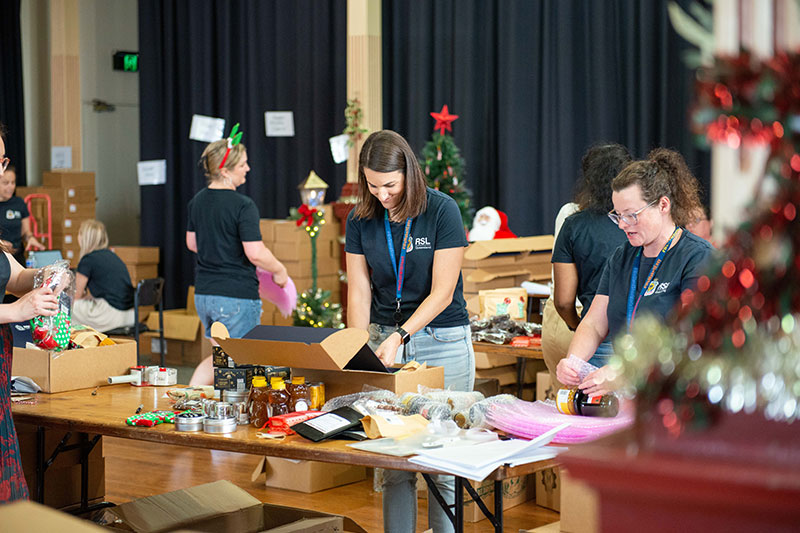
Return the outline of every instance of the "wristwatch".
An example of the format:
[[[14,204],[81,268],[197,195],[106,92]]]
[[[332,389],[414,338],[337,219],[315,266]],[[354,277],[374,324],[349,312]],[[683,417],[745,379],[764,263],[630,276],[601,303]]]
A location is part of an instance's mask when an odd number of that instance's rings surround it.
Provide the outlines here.
[[[397,327],[396,332],[400,335],[403,345],[408,344],[411,338],[411,335],[401,327]]]

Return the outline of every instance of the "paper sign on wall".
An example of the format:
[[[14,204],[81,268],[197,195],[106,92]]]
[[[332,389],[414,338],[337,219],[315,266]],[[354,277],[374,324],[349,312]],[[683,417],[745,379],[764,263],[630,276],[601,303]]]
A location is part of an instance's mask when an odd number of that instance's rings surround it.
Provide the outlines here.
[[[192,118],[189,139],[206,142],[213,142],[222,139],[225,126],[225,119],[195,114]]]
[[[293,112],[289,111],[267,111],[265,114],[265,121],[266,137],[293,137],[295,134],[294,122],[293,117]]]
[[[137,168],[138,182],[140,186],[149,185],[158,185],[166,183],[166,160],[161,160],[141,161],[137,163]]]
[[[71,146],[51,146],[51,169],[72,169],[72,151]]]
[[[330,147],[333,159],[336,164],[342,163],[348,159],[349,151],[348,141],[349,137],[346,133],[329,138]]]

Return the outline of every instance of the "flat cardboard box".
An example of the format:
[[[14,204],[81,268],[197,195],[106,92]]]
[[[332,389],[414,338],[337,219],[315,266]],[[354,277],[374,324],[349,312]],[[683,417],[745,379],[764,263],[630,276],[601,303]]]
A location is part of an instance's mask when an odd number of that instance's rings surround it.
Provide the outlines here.
[[[283,263],[286,268],[288,273],[293,279],[298,278],[310,278],[312,275],[310,257],[299,260],[286,260],[276,255],[277,258]],[[323,259],[318,258],[317,265],[317,272],[318,276],[329,276],[337,274],[340,267],[340,263],[338,259],[331,258]]]
[[[296,221],[290,220],[274,220],[270,222],[271,228],[272,242],[283,242],[292,243],[310,239],[305,229],[296,225]],[[339,224],[335,223],[327,222],[319,226],[319,230],[317,236],[318,241],[334,240],[339,236]],[[262,241],[264,237],[262,233]]]
[[[516,384],[518,374],[516,362],[515,364],[485,369],[480,369],[476,370],[476,377],[492,379],[497,379],[500,386]],[[523,383],[535,383],[536,378],[536,374],[546,368],[544,361],[536,359],[526,359],[525,372],[523,376]]]
[[[325,383],[326,397],[330,398],[362,391],[364,386],[368,385],[397,393],[416,392],[418,384],[438,389],[444,387],[443,367],[429,367],[411,372],[389,373],[364,369],[382,366],[368,345],[369,335],[367,331],[353,328],[337,330],[322,328],[312,328],[277,326],[257,326],[242,339],[213,337],[238,364],[254,364],[286,366],[301,369],[307,381],[320,381]]]
[[[298,261],[296,260],[310,261],[311,253],[311,243],[309,238],[304,241],[299,241],[290,243],[282,242],[275,242],[268,247],[278,259],[282,261]],[[334,259],[338,260],[340,257],[340,245],[336,239],[321,240],[317,237],[317,256],[318,260]]]
[[[517,358],[512,355],[490,353],[475,351],[475,366],[476,370],[484,370],[504,366],[516,364]]]
[[[41,387],[43,392],[50,393],[108,385],[107,377],[111,376],[127,374],[131,366],[136,366],[136,342],[130,339],[114,338],[116,345],[77,349],[60,352],[53,352],[30,348],[13,347],[12,376],[28,376]]]
[[[565,533],[594,533],[600,530],[599,523],[599,499],[596,490],[581,481],[570,476],[565,469],[561,469],[561,497],[562,501],[561,510],[561,531]]]
[[[366,480],[366,468],[361,466],[302,460],[296,460],[273,457],[263,457],[252,474],[253,482],[260,480],[263,476],[266,486],[274,488],[296,491],[306,493],[312,493],[360,481]]]
[[[240,533],[256,532],[293,533],[331,533],[344,531],[356,533],[366,533],[363,529],[346,517],[330,514],[262,503],[245,491],[225,480],[131,501],[105,511],[110,520],[116,518],[120,521],[109,526],[141,533],[153,533],[183,530],[210,532],[233,531]]]
[[[496,266],[514,264],[518,264],[521,259],[532,253],[544,252],[543,253],[551,252],[554,244],[554,235],[541,235],[540,236],[520,237],[512,239],[496,239],[484,241],[477,241],[470,244],[465,251],[462,267],[467,268],[482,268],[486,266]]]
[[[60,188],[79,187],[88,187],[95,188],[95,173],[82,171],[64,170],[58,170],[44,171],[42,175],[42,185],[45,187],[56,187]]]
[[[0,505],[0,523],[5,531],[15,531],[74,533],[107,533],[106,529],[100,527],[87,520],[80,519],[66,513],[57,511],[46,506],[32,501],[18,501],[10,504]]]
[[[147,264],[158,264],[159,260],[159,247],[124,246],[114,246],[110,248],[123,262],[130,265]]]

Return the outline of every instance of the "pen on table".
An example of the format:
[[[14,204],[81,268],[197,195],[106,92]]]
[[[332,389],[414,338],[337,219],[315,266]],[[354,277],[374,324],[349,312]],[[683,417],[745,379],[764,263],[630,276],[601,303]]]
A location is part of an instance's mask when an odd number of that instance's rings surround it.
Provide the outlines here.
[[[96,386],[94,390],[92,391],[91,395],[97,395],[97,394],[99,387],[100,386]]]
[[[136,408],[135,414],[139,414],[143,410],[144,406],[143,404],[140,404],[137,409]]]

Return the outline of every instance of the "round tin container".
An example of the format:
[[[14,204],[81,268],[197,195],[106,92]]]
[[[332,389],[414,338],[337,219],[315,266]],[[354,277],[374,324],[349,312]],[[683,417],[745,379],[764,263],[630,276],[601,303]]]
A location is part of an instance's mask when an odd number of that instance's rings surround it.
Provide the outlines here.
[[[201,431],[203,430],[203,421],[205,420],[205,416],[201,413],[193,412],[185,412],[183,413],[179,413],[175,418],[175,427],[176,431],[188,432]]]
[[[229,418],[205,418],[203,422],[203,430],[207,433],[230,433],[236,430],[237,426],[237,420],[234,416]]]
[[[248,394],[247,390],[238,391],[230,390],[222,390],[222,402],[235,403],[245,402]]]

